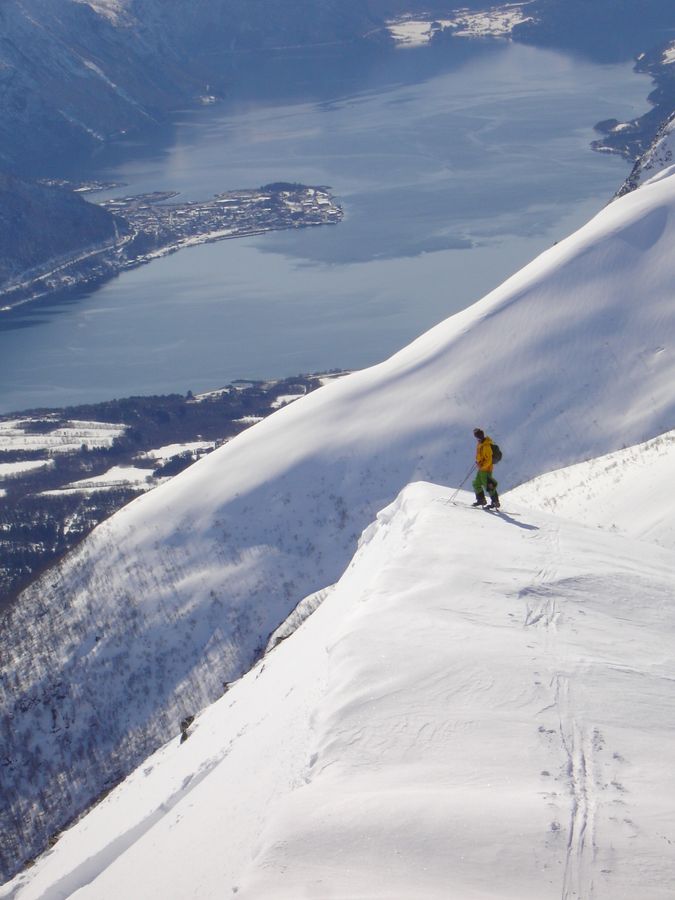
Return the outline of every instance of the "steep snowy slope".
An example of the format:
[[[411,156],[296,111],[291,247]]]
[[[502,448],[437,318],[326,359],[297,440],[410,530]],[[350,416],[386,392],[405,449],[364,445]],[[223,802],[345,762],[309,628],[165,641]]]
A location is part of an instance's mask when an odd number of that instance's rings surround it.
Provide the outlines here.
[[[450,491],[427,484],[412,485],[365,531],[360,549],[341,581],[314,615],[194,723],[192,736],[181,746],[177,738],[152,757],[0,896],[17,900],[66,898],[170,900],[187,897],[292,900],[299,898],[515,900],[667,900],[675,882],[674,694],[675,664],[675,567],[671,553],[653,545],[580,526],[512,504],[503,516],[446,504]]]
[[[406,483],[419,478],[457,485],[473,460],[472,427],[480,423],[506,450],[499,474],[505,488],[552,469],[637,443],[671,429],[675,420],[675,304],[671,301],[675,274],[675,179],[670,176],[616,201],[579,232],[547,252],[476,305],[441,324],[383,364],[345,378],[277,412],[157,491],[136,501],[92,534],[67,561],[28,590],[3,624],[0,648],[6,688],[0,707],[7,744],[0,846],[6,848],[1,868],[8,872],[26,848],[38,849],[52,831],[176,730],[180,719],[218,697],[223,684],[244,672],[269,634],[301,598],[337,580],[352,555],[358,534]]]
[[[656,543],[668,548],[675,548],[675,503],[671,499],[671,486],[675,481],[675,430],[647,442],[538,477],[510,492],[508,499],[570,519],[615,530]]]

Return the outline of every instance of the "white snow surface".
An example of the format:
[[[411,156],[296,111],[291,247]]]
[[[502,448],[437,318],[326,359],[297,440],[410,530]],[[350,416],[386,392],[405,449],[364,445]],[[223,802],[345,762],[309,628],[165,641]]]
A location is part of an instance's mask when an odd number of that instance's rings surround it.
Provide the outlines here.
[[[272,403],[271,406],[272,409],[278,409],[291,403],[299,399],[305,395],[303,394],[294,394],[279,395]]]
[[[437,21],[441,27],[446,27],[453,23],[449,20],[434,20],[426,18],[418,18],[410,16],[405,16],[387,23],[387,29],[398,46],[406,48],[422,46],[430,42],[433,35],[432,22]]]
[[[113,466],[104,473],[76,481],[54,491],[46,492],[52,494],[57,494],[73,492],[78,493],[82,492],[89,493],[95,491],[104,491],[119,487],[141,487],[149,490],[159,482],[152,478],[152,469],[126,465],[124,466]]]
[[[4,463],[0,463],[0,481],[25,474],[27,472],[53,466],[54,460],[31,460],[29,461],[23,461]]]
[[[116,438],[125,432],[127,426],[119,424],[75,420],[70,420],[48,432],[31,432],[30,428],[36,419],[30,418],[0,420],[0,450],[14,451],[19,450],[42,451],[46,454],[67,453],[77,450],[84,444],[92,448],[110,446]]]
[[[420,479],[458,486],[473,460],[472,428],[479,424],[501,444],[505,456],[497,471],[502,490],[552,470],[647,440],[672,429],[675,423],[675,303],[675,178],[666,176],[612,203],[580,231],[552,248],[475,305],[445,321],[382,364],[338,380],[281,409],[103,523],[67,559],[24,592],[0,635],[0,659],[22,687],[22,695],[0,695],[0,712],[15,716],[5,742],[13,761],[18,814],[46,839],[55,826],[48,808],[33,801],[44,790],[60,812],[73,814],[121,770],[129,769],[174,732],[182,716],[202,708],[248,668],[269,637],[301,599],[337,581],[353,555],[358,535],[407,483]],[[73,766],[73,755],[94,743],[95,766]],[[0,836],[11,847],[14,826],[0,824]],[[56,728],[49,713],[55,695],[59,697]],[[92,728],[91,721],[105,721],[106,729]],[[32,774],[36,753],[43,762]]]
[[[193,452],[211,450],[217,445],[215,441],[206,441],[202,440],[182,443],[174,443],[146,451],[138,455],[138,459],[152,459],[161,462],[165,462],[177,455],[187,452]]]
[[[465,11],[457,17],[454,23],[456,27],[455,36],[462,37],[483,37],[490,36],[505,37],[511,34],[516,25],[532,20],[526,13],[529,2],[502,5],[478,12]]]
[[[675,42],[673,42],[667,46],[662,55],[662,59],[663,63],[669,65],[675,63]]]
[[[536,508],[553,512],[567,518],[618,531],[671,548],[675,547],[675,503],[669,502],[670,485],[675,482],[675,430],[647,442],[538,477],[509,493],[509,498]]]
[[[525,2],[496,6],[480,11],[472,11],[465,9],[457,9],[451,18],[442,18],[418,17],[410,14],[399,17],[387,23],[387,29],[394,40],[401,47],[418,47],[430,42],[437,28],[452,28],[455,37],[508,37],[516,26],[530,20],[525,11],[529,3]]]
[[[172,741],[149,759],[27,871],[0,891],[0,897],[21,900],[66,898],[172,900],[236,897],[246,900],[409,900],[413,898],[477,900],[670,900],[675,879],[675,777],[671,762],[675,753],[675,606],[673,553],[652,544],[575,524],[510,502],[503,516],[471,509],[466,492],[450,505],[451,490],[427,484],[409,485],[365,532],[355,559],[315,613],[194,723],[187,743]]]

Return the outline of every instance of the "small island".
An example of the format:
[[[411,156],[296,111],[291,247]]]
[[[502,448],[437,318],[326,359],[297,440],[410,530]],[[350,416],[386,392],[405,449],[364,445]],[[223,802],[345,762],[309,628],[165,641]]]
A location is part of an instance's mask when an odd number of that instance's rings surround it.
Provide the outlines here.
[[[105,200],[97,204],[112,215],[115,221],[114,238],[50,261],[42,267],[24,273],[0,289],[0,311],[7,312],[30,301],[54,292],[104,281],[127,269],[133,268],[186,247],[233,238],[261,234],[268,231],[338,223],[344,214],[326,187],[276,182],[257,189],[245,189],[221,193],[206,201],[175,202],[176,193],[160,192]]]

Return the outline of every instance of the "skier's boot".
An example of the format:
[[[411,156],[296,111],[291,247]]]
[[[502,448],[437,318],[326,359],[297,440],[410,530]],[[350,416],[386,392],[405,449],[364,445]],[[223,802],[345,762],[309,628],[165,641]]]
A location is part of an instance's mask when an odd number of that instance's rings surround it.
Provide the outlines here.
[[[485,506],[487,502],[484,492],[482,491],[476,493],[476,501],[471,505],[474,507],[478,507]]]
[[[497,491],[493,491],[491,494],[491,504],[486,508],[491,509],[500,509],[500,503]]]

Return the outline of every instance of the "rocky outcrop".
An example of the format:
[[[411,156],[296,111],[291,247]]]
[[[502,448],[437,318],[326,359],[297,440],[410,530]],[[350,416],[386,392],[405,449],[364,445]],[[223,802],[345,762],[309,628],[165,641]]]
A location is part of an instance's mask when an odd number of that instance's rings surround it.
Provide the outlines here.
[[[637,159],[630,174],[618,192],[617,196],[621,196],[638,188],[643,183],[671,166],[675,163],[675,112],[661,125],[654,140],[647,150]]]

